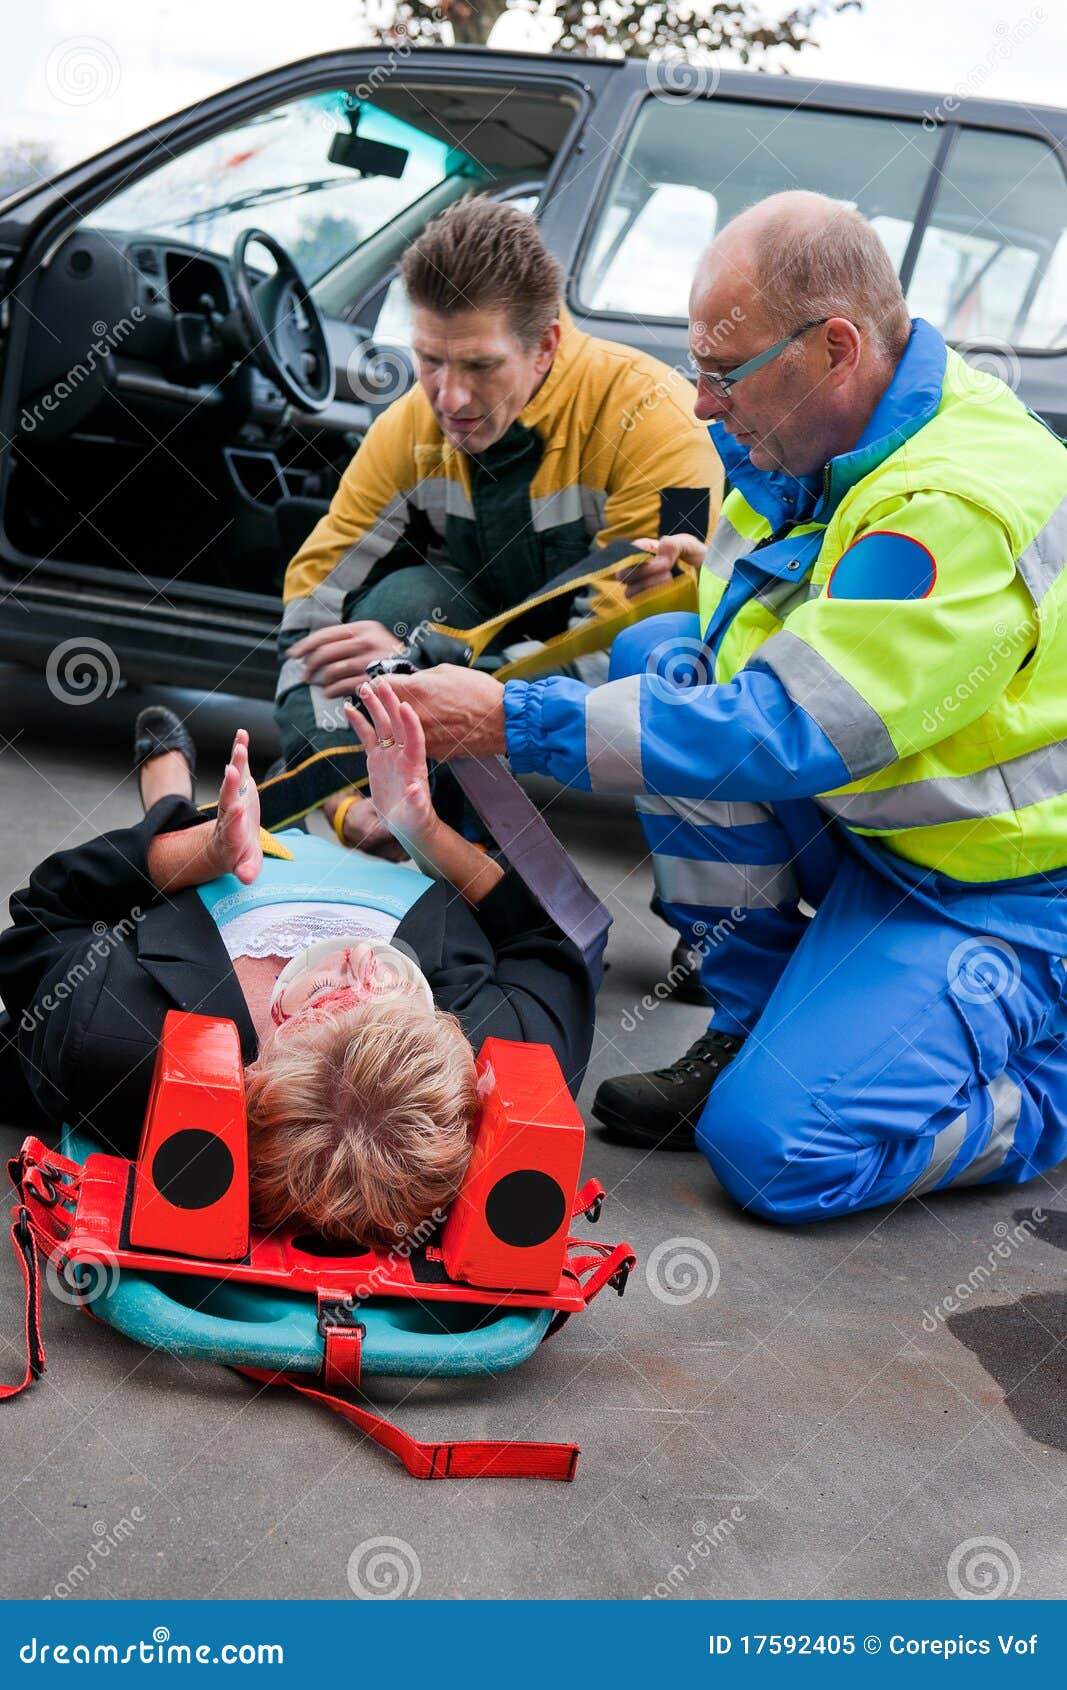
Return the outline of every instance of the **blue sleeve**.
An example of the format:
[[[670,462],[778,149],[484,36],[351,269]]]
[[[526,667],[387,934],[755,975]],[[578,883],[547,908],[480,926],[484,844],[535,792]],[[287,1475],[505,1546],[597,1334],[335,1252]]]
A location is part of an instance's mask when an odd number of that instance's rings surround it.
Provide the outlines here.
[[[810,797],[849,783],[851,776],[839,752],[809,714],[792,700],[778,678],[768,670],[744,669],[728,683],[683,687],[644,672],[591,689],[570,678],[552,677],[531,683],[507,682],[504,698],[507,752],[514,772],[545,774],[566,785],[594,791],[652,794],[673,797],[771,800]]]

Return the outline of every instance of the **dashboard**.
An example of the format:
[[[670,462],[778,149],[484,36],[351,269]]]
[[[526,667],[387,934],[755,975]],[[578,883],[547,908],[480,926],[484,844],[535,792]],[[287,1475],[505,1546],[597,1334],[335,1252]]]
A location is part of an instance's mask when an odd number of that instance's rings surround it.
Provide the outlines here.
[[[160,432],[195,408],[199,425],[225,439],[310,427],[313,420],[293,411],[279,388],[245,353],[238,326],[237,296],[228,259],[165,237],[81,226],[61,242],[47,260],[35,300],[21,391],[23,414],[34,418],[31,432],[37,441],[54,440],[88,425],[121,439],[127,430]],[[366,342],[356,326],[327,318],[325,324],[331,359],[337,375],[337,399],[313,419],[315,430],[363,434],[374,414],[361,397],[359,373]],[[63,392],[62,404],[50,403],[49,393]]]

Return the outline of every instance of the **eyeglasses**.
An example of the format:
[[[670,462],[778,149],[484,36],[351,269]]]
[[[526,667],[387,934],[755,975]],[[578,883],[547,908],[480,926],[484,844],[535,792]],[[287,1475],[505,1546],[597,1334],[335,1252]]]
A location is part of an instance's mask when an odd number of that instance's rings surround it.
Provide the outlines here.
[[[719,397],[726,397],[739,381],[763,367],[781,354],[789,345],[814,327],[820,326],[830,319],[818,319],[805,324],[764,351],[738,366],[721,374],[711,374],[700,369],[691,352],[689,356],[689,370],[695,381],[708,385]]]

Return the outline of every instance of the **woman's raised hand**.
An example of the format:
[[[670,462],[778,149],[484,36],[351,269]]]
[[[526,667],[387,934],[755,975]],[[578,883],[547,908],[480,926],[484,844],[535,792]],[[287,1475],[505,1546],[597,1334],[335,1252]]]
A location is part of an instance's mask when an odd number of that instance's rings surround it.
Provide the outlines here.
[[[219,792],[217,814],[211,848],[218,875],[232,871],[244,884],[252,883],[262,868],[263,854],[260,842],[260,804],[258,790],[249,770],[248,754],[249,738],[247,730],[239,729],[235,736],[230,760],[226,767]]]
[[[366,751],[371,796],[379,816],[404,846],[421,847],[439,822],[431,800],[424,734],[418,717],[410,704],[401,703],[390,683],[384,678],[360,687],[359,696],[371,719],[351,705],[344,706],[347,719]]]

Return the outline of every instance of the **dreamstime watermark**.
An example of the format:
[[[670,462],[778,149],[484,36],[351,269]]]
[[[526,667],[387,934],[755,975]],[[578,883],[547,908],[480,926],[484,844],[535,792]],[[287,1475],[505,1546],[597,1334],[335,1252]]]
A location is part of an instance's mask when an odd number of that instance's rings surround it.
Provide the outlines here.
[[[965,367],[958,372],[957,380],[963,402],[984,405],[997,402],[1002,397],[1004,386],[1017,393],[1022,379],[1022,365],[1018,354],[1011,342],[992,336],[977,336],[972,339],[955,342],[955,349],[963,359]]]
[[[133,1506],[128,1517],[124,1515],[113,1527],[101,1519],[93,1523],[93,1538],[82,1556],[41,1600],[59,1599],[64,1600],[80,1593],[81,1588],[110,1556],[113,1550],[117,1549],[132,1536],[137,1526],[146,1519],[145,1512],[138,1506]]]
[[[384,405],[401,396],[412,384],[414,373],[411,359],[402,349],[385,346],[375,346],[369,351],[364,343],[353,348],[346,366],[348,383],[353,397],[366,404]]]
[[[1023,18],[1011,22],[1006,19],[998,19],[993,28],[994,42],[986,56],[972,66],[945,98],[923,115],[922,127],[929,132],[954,116],[962,100],[977,95],[1011,57],[1016,49],[1030,39],[1047,19],[1048,13],[1040,6],[1033,9]]]
[[[991,1536],[967,1539],[954,1549],[947,1564],[947,1577],[949,1586],[956,1598],[968,1600],[991,1600],[1014,1596],[1022,1577],[1022,1571],[1018,1556],[1010,1544],[1000,1538]]]
[[[1012,663],[1017,671],[1023,655],[1032,648],[1038,637],[1039,627],[1036,615],[1031,613],[1013,627],[999,621],[993,626],[993,640],[987,652],[939,702],[925,711],[920,726],[924,734],[932,734],[948,725],[951,720],[974,696],[994,678],[1003,665]]]
[[[700,969],[700,964],[711,949],[731,935],[744,920],[747,912],[742,906],[734,906],[728,913],[719,918],[711,928],[700,922],[693,924],[692,940],[687,947],[687,960],[673,963],[662,980],[658,981],[639,1001],[623,1011],[619,1024],[621,1032],[631,1033],[664,1002],[669,1000],[679,985]]]
[[[988,935],[977,935],[963,941],[954,948],[948,960],[946,972],[950,990],[959,1000],[975,1005],[984,1004],[1013,995],[1020,983],[1021,967],[1017,953],[1007,941]]]
[[[695,357],[712,358],[746,318],[745,312],[736,304],[727,315],[710,326],[702,320],[693,320],[689,330],[692,353]],[[625,432],[632,432],[641,420],[653,413],[664,400],[677,395],[677,387],[662,377],[635,405],[623,412],[620,425]],[[697,379],[698,372],[688,359],[673,367],[673,374],[691,383]]]
[[[383,1536],[365,1540],[352,1551],[347,1564],[347,1582],[356,1598],[367,1600],[391,1600],[413,1597],[421,1582],[421,1563],[415,1549],[403,1539]]]
[[[710,1525],[702,1519],[692,1524],[692,1540],[683,1560],[675,1563],[661,1580],[657,1581],[652,1590],[645,1593],[643,1600],[668,1600],[708,1561],[713,1549],[719,1549],[733,1536],[738,1526],[746,1521],[747,1516],[740,1506],[735,1505],[727,1516]]]
[[[45,676],[48,690],[58,702],[78,706],[94,703],[101,697],[111,697],[118,687],[121,679],[119,661],[113,649],[103,641],[87,636],[75,636],[63,642],[52,650],[46,664]]]
[[[283,1644],[275,1643],[207,1643],[193,1644],[172,1642],[169,1627],[155,1626],[150,1637],[123,1644],[105,1641],[52,1643],[33,1637],[19,1648],[19,1661],[26,1665],[75,1665],[114,1666],[130,1664],[161,1665],[221,1664],[226,1665],[283,1665],[285,1660]]]
[[[703,97],[711,97],[717,92],[721,74],[718,62],[711,53],[698,47],[685,49],[679,46],[670,46],[657,55],[648,57],[645,62],[645,79],[648,90],[654,95],[669,98],[675,103],[688,103]]]
[[[23,433],[33,433],[46,417],[56,412],[95,372],[99,364],[111,356],[145,320],[145,312],[135,304],[127,316],[110,325],[101,319],[94,322],[91,328],[94,336],[82,360],[74,365],[31,405],[23,408],[18,422]]]
[[[1003,1221],[996,1223],[993,1229],[997,1242],[954,1289],[923,1312],[922,1323],[924,1331],[933,1335],[950,1316],[959,1312],[974,1295],[984,1289],[1005,1262],[1009,1261],[1017,1250],[1035,1237],[1046,1218],[1046,1211],[1037,1207],[1013,1228]]]
[[[112,95],[117,91],[121,78],[121,65],[115,52],[108,42],[93,36],[77,36],[68,38],[56,44],[49,53],[45,68],[45,83],[51,95],[65,105],[85,106]]]
[[[645,1260],[645,1281],[656,1300],[668,1305],[685,1305],[714,1296],[720,1284],[721,1273],[719,1261],[714,1251],[705,1241],[692,1237],[678,1237],[663,1242],[654,1248]]]
[[[133,906],[129,916],[110,926],[102,920],[94,923],[92,930],[95,937],[86,950],[83,957],[72,965],[62,979],[57,982],[32,1005],[25,1007],[18,1023],[24,1032],[31,1033],[63,1002],[67,1001],[81,982],[95,973],[99,963],[104,961],[114,949],[134,932],[144,913],[140,906]]]
[[[110,1298],[120,1283],[121,1275],[118,1259],[111,1246],[99,1239],[79,1235],[77,1257],[73,1260],[64,1255],[48,1258],[45,1267],[45,1283],[51,1295],[58,1301],[77,1308],[90,1308],[96,1303]],[[59,1194],[62,1201],[62,1186]]]

